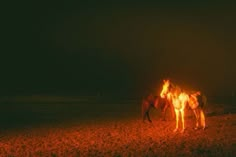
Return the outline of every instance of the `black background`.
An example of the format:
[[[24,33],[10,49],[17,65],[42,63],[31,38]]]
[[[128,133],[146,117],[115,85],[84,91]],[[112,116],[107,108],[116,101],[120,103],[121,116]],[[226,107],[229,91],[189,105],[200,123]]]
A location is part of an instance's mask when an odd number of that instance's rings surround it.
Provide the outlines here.
[[[91,1],[59,1],[9,2],[3,10],[2,28],[1,67],[1,74],[0,89],[1,95],[44,94],[93,95],[100,93],[117,95],[136,96],[142,95],[148,91],[158,92],[163,79],[168,77],[185,88],[200,90],[209,95],[232,95],[236,88],[235,52],[236,32],[235,3],[198,1],[194,3],[186,1],[153,2],[149,1],[142,2],[136,1]]]

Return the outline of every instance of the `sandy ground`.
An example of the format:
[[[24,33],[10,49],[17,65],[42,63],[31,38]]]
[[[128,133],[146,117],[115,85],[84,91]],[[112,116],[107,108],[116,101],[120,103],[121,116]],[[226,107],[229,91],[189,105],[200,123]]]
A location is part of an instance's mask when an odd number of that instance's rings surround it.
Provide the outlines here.
[[[58,123],[42,123],[33,126],[29,125],[27,126],[0,130],[0,157],[11,157],[15,156],[24,157],[30,156],[43,157],[47,156],[52,157],[61,156],[65,157],[88,156],[112,156],[116,157],[121,156],[132,156],[136,157],[143,156],[219,156],[236,156],[236,113],[222,112],[225,108],[219,107],[212,110],[207,110],[207,116],[206,120],[207,126],[206,130],[194,130],[194,117],[190,116],[186,116],[186,124],[187,130],[183,133],[178,132],[172,133],[175,126],[175,121],[171,120],[163,121],[157,116],[154,115],[158,113],[154,111],[150,112],[154,123],[142,122],[140,115],[140,113],[130,114],[125,114],[122,116],[109,117],[105,118],[94,118],[80,120],[66,121]]]

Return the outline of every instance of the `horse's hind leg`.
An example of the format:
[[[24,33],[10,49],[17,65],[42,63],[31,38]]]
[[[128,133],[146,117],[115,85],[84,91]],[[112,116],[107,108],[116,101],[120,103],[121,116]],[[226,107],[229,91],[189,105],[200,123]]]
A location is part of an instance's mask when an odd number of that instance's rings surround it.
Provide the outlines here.
[[[146,116],[146,112],[144,113],[142,113],[143,123],[145,120]]]
[[[146,102],[143,102],[142,105],[142,113],[143,123],[145,120],[147,115],[146,114],[146,113],[148,109],[147,110],[147,106]]]
[[[162,113],[162,120],[165,121],[166,121],[166,110],[163,110]]]
[[[181,133],[183,133],[185,129],[185,118],[184,120],[185,114],[183,109],[181,110],[180,111],[181,115],[182,127]]]
[[[148,110],[144,110],[142,113],[143,122],[144,122],[147,116]]]
[[[142,105],[142,109],[143,123],[145,120],[147,116],[149,122],[153,122],[150,120],[150,118],[149,114],[150,108],[149,104],[145,103]]]
[[[205,121],[205,117],[204,113],[202,109],[200,109],[200,119],[201,125],[203,128],[204,130],[206,126]]]
[[[198,129],[199,125],[199,113],[197,109],[193,110],[193,111],[195,115],[196,121],[196,125],[194,129],[196,129],[194,130]]]

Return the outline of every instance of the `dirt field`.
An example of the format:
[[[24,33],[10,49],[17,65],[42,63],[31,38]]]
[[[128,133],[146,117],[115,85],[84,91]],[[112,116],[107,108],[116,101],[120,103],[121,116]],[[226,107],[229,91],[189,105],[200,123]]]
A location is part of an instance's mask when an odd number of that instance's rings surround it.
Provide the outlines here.
[[[191,116],[191,111],[186,117],[186,131],[183,133],[178,132],[172,133],[176,122],[172,120],[162,121],[158,115],[159,111],[153,111],[150,113],[153,120],[152,124],[147,122],[143,123],[141,119],[139,110],[140,105],[131,112],[129,108],[124,114],[119,114],[120,111],[107,110],[105,116],[100,116],[92,113],[90,118],[71,118],[76,116],[78,112],[72,112],[75,108],[62,112],[62,108],[56,108],[57,112],[50,112],[49,108],[46,115],[41,106],[41,110],[37,109],[34,113],[36,115],[42,115],[40,119],[45,119],[42,121],[35,121],[37,116],[33,117],[31,123],[27,123],[21,119],[23,122],[16,126],[10,125],[0,130],[0,156],[3,157],[24,157],[30,156],[43,157],[47,156],[52,157],[62,156],[60,157],[93,156],[132,156],[136,157],[143,156],[216,156],[236,156],[236,112],[227,110],[222,105],[212,108],[208,108],[206,111],[207,116],[206,120],[207,126],[206,130],[194,130],[194,117]],[[123,110],[126,106],[120,105],[117,109]],[[69,118],[57,118],[61,115],[63,117],[71,117]],[[49,117],[50,113],[58,116],[53,116]],[[1,120],[5,124],[7,120]]]

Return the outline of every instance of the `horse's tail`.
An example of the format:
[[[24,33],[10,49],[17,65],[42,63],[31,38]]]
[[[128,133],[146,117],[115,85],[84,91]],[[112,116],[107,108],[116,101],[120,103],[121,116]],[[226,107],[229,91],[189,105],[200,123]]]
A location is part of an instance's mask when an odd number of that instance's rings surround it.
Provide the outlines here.
[[[199,102],[199,106],[202,110],[207,104],[207,99],[205,95],[198,95],[197,98],[198,104]]]
[[[201,97],[199,105],[200,109],[200,116],[199,114],[200,118],[200,121],[201,125],[203,128],[204,130],[206,126],[205,119],[204,109],[203,109],[207,104],[207,97],[205,95],[201,95],[200,99]]]
[[[202,99],[203,107],[207,105],[207,97],[204,95],[202,95]]]

